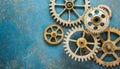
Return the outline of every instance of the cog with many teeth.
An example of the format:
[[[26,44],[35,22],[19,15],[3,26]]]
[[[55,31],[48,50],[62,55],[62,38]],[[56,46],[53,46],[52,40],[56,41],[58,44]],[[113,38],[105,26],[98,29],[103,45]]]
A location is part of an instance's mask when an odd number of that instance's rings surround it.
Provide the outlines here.
[[[64,42],[64,46],[66,53],[67,54],[73,59],[80,61],[84,61],[91,60],[91,57],[92,59],[95,54],[96,56],[95,52],[96,54],[98,46],[99,42],[98,44],[99,39],[98,39],[91,34],[89,35],[90,36],[86,38],[87,33],[88,34],[90,34],[86,32],[83,27],[76,27],[74,28],[73,28],[67,32],[67,34],[65,36]],[[74,37],[72,36],[74,35],[77,34],[79,34]],[[88,53],[86,54],[85,52],[87,49]],[[72,45],[73,44],[75,45]]]
[[[116,51],[120,51],[120,46],[119,46],[116,44],[120,42],[120,31],[114,28],[110,28],[112,27],[108,28],[106,31],[107,33],[107,39],[106,39],[99,35],[99,37],[102,43],[101,47],[98,49],[98,54],[99,52],[103,52],[103,54],[102,55],[98,57],[97,55],[95,56],[94,57],[94,58],[97,64],[98,63],[100,65],[108,67],[111,67],[119,65],[120,61],[120,58],[116,52]],[[112,57],[113,56],[115,59],[111,61],[106,61],[104,60],[108,55],[113,55],[111,56],[108,57]],[[113,40],[111,40],[112,35],[111,37],[112,34],[113,36],[112,32],[113,33],[116,35],[114,36],[118,35],[118,38],[117,38]],[[105,33],[104,31],[103,33]]]
[[[88,9],[90,6],[90,1],[88,0],[84,0],[84,3],[86,4],[82,5],[77,5],[75,4],[75,0],[65,0],[64,3],[65,4],[57,4],[56,1],[58,0],[50,0],[50,12],[52,16],[56,21],[58,23],[63,26],[69,27],[80,24],[83,19],[84,14]],[[75,8],[76,8],[76,7],[80,8],[84,8],[84,12],[81,16]],[[63,16],[60,16],[66,12],[67,10],[68,18],[67,20],[61,17]],[[59,13],[57,13],[56,8],[57,7],[61,7],[62,8],[63,6],[64,9]],[[72,15],[71,17],[72,14],[70,13],[74,13],[77,17],[76,19],[72,20]]]
[[[98,33],[104,32],[104,31],[109,25],[109,20],[110,18],[107,12],[108,11],[106,11],[99,7],[94,7],[90,9],[86,12],[86,13],[84,17],[84,22],[86,30],[90,32],[91,33],[96,34],[100,34]]]

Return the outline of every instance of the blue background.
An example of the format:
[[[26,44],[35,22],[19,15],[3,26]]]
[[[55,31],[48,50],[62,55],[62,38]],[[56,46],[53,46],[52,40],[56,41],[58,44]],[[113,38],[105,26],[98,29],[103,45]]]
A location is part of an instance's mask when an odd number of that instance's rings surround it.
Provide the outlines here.
[[[63,45],[62,43],[56,46],[53,46],[46,43],[43,38],[44,29],[48,26],[56,22],[52,19],[52,18],[49,11],[49,5],[50,1],[48,0],[0,0],[0,69],[116,69],[120,68],[120,66],[119,66],[112,68],[107,68],[100,66],[93,61],[89,61],[81,63],[73,60],[65,54],[64,50]],[[111,9],[113,13],[112,19],[110,21],[110,26],[120,29],[120,0],[90,0],[91,2],[91,7],[94,6],[96,6],[100,4],[104,4],[108,5]]]

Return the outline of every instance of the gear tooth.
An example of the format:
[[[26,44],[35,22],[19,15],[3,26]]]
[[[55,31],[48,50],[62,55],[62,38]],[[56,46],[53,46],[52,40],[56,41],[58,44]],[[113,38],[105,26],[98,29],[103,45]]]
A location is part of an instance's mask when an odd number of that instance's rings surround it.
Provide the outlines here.
[[[68,51],[67,47],[65,50],[66,51]]]
[[[71,57],[71,54],[69,52],[69,57]]]
[[[70,30],[69,28],[69,32],[73,32]]]
[[[67,35],[65,35],[65,38],[67,38]]]
[[[74,56],[72,56],[72,59],[74,59]]]
[[[81,59],[82,63],[84,60],[82,57]]]
[[[72,26],[72,31],[74,31],[74,28]]]
[[[99,45],[100,45],[100,43],[96,43]]]
[[[66,41],[68,39],[65,38],[62,40]]]
[[[67,35],[69,35],[69,32],[67,32]]]
[[[99,50],[95,50],[96,54],[98,51]]]
[[[65,48],[66,48],[66,45],[62,46]]]
[[[85,58],[85,61],[87,61],[87,58]]]
[[[76,56],[75,58],[75,62],[77,60]]]
[[[88,60],[91,60],[90,56],[89,58],[88,56]]]
[[[63,42],[63,44],[66,44],[66,42]]]
[[[78,58],[78,61],[80,61],[80,58]]]
[[[68,50],[67,52],[66,50],[66,54],[69,54]]]
[[[92,54],[91,57],[92,58],[94,58]]]

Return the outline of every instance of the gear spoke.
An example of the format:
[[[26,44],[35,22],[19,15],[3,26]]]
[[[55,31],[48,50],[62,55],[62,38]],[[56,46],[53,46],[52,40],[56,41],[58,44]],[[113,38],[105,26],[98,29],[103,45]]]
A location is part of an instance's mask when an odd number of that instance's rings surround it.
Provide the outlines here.
[[[56,30],[57,33],[60,29],[59,26]]]
[[[79,47],[75,50],[75,55],[78,51],[79,49]]]
[[[68,21],[70,22],[71,21],[70,10],[68,12]]]
[[[46,35],[50,35],[52,34],[47,32]]]
[[[82,36],[84,39],[85,35],[85,31],[83,31],[83,34]]]
[[[116,58],[114,59],[118,59],[119,58],[117,54],[115,52],[111,54]]]
[[[118,43],[120,41],[120,37],[118,38],[113,42]]]
[[[57,34],[57,36],[64,36],[61,34]]]
[[[55,6],[60,6],[64,7],[66,5],[62,4],[55,4]]]
[[[73,8],[74,13],[79,17],[80,17],[79,13],[74,9]]]
[[[96,44],[93,42],[87,42],[87,44],[92,45]]]
[[[72,39],[68,39],[70,40],[68,41],[77,42],[77,40]]]
[[[100,39],[103,43],[105,41],[103,37],[100,36]]]
[[[106,57],[107,53],[105,53],[99,58],[102,60]]]
[[[82,53],[82,49],[80,47],[80,53],[81,57],[83,54]]]
[[[92,50],[88,47],[86,45],[86,49],[90,51],[91,53]]]
[[[75,7],[85,7],[85,5],[75,5]]]
[[[110,34],[110,30],[109,29],[107,34],[108,40],[111,40]]]
[[[118,46],[114,49],[116,50],[120,50],[120,46]]]
[[[45,29],[44,34],[44,38],[47,43],[54,45],[59,44],[61,41],[62,43],[62,41],[64,37],[64,33],[63,29],[58,25],[54,24],[49,26]],[[61,30],[61,33],[59,35],[58,33],[56,30],[57,30],[58,28],[60,32]],[[58,41],[57,36],[60,36]],[[48,30],[51,30],[49,33]],[[54,28],[55,28],[57,29],[55,30]],[[53,38],[54,41],[52,41]],[[48,37],[49,35],[49,39]]]
[[[51,41],[53,38],[54,37],[50,37],[49,41]]]
[[[57,42],[57,38],[55,36],[54,40],[55,38],[55,42]]]
[[[51,28],[52,33],[54,30],[52,25]]]
[[[59,13],[59,17],[60,16],[67,10],[65,9]]]
[[[102,51],[102,48],[99,48],[96,50],[101,51]]]

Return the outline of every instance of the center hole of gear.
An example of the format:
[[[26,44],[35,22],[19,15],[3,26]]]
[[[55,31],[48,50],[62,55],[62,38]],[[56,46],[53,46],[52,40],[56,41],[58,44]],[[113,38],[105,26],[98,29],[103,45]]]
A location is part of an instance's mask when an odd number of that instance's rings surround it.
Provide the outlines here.
[[[100,17],[96,16],[96,18],[95,16],[93,20],[95,23],[99,23],[100,21]]]
[[[79,38],[77,41],[77,46],[80,48],[85,48],[87,43],[86,39],[84,38]]]
[[[66,2],[66,7],[69,11],[70,10],[74,7],[74,4],[71,2]]]
[[[52,34],[52,37],[56,37],[56,33],[54,31]]]

